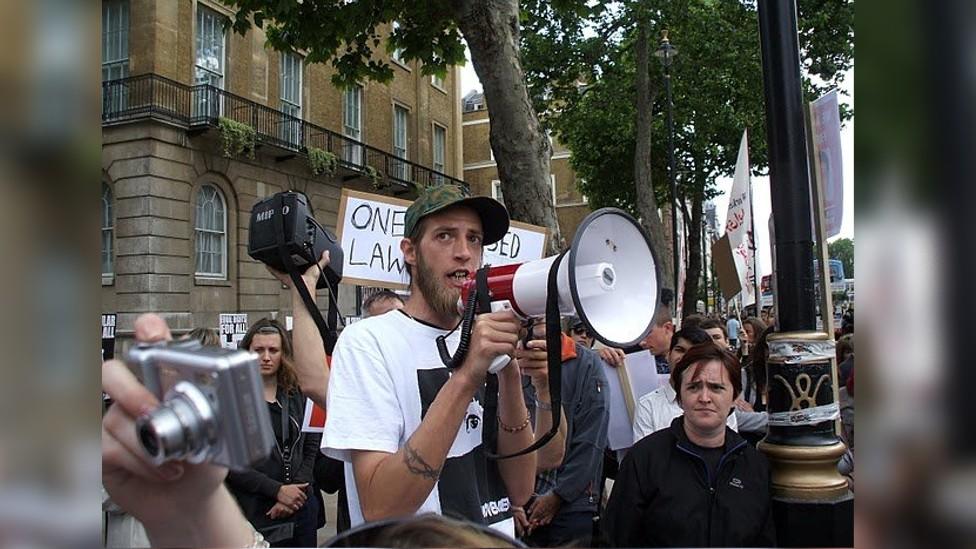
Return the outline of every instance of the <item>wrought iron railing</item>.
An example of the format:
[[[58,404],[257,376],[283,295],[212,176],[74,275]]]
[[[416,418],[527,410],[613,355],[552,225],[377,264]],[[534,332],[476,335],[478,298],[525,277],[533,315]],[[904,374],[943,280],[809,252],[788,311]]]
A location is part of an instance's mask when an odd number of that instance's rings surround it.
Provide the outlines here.
[[[146,118],[165,120],[188,128],[216,127],[221,117],[244,123],[254,128],[259,143],[271,145],[287,151],[306,154],[310,146],[327,151],[336,157],[340,166],[353,172],[367,175],[371,166],[384,181],[408,188],[421,188],[430,184],[451,183],[469,187],[462,181],[283,112],[233,94],[208,84],[188,85],[154,74],[144,74],[127,78],[103,82],[102,123],[106,125]]]

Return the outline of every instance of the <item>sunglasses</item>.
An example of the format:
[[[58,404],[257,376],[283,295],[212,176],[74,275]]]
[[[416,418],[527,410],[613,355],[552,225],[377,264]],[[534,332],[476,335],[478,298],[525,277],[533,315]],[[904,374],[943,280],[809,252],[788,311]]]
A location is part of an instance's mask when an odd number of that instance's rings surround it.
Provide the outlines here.
[[[583,336],[591,338],[593,337],[593,333],[587,329],[583,327],[572,328],[572,332],[574,335]]]

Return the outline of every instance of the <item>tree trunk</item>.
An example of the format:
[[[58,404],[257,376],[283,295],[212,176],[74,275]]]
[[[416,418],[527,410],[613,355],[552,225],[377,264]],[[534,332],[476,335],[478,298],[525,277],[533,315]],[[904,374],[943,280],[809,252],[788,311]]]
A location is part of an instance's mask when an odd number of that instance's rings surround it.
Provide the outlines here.
[[[482,84],[490,120],[490,142],[496,161],[506,205],[512,219],[547,227],[550,236],[547,254],[557,253],[563,245],[551,189],[550,166],[552,148],[529,99],[528,90],[519,55],[519,8],[517,0],[454,0],[453,5],[459,30],[467,42],[474,68]]]
[[[670,233],[666,232],[659,214],[652,183],[651,162],[651,129],[653,96],[649,77],[650,63],[650,42],[648,36],[648,25],[644,17],[639,17],[638,34],[635,46],[637,53],[636,98],[637,123],[636,132],[636,145],[634,161],[634,170],[636,190],[636,206],[639,213],[641,223],[656,253],[660,278],[658,282],[659,287],[677,288],[673,279],[673,263],[670,240]]]
[[[703,192],[696,191],[692,193],[691,216],[687,237],[688,261],[684,290],[682,317],[692,314],[697,312],[696,307],[699,294],[699,286],[702,263],[702,250],[701,245],[703,214],[702,210],[703,202]],[[695,187],[704,189],[704,183]]]

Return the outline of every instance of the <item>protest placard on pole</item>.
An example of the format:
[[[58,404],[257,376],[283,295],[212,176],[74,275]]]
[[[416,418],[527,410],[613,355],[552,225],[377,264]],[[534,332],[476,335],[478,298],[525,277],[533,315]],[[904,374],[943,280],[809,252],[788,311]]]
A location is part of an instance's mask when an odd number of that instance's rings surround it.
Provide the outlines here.
[[[627,354],[624,365],[614,368],[603,362],[604,372],[608,380],[609,402],[609,418],[608,441],[610,450],[619,450],[629,448],[633,443],[633,426],[636,406],[640,398],[656,389],[663,383],[667,383],[668,374],[657,374],[655,359],[648,350]]]
[[[742,295],[742,307],[756,303],[756,285],[754,230],[752,220],[751,188],[747,132],[743,131],[729,199],[729,204],[725,224],[725,234],[728,238]]]
[[[227,349],[237,349],[241,340],[243,339],[248,329],[248,315],[245,313],[239,313],[227,314],[223,313],[219,315],[219,330],[221,347]]]
[[[408,279],[400,246],[403,237],[405,213],[411,202],[386,196],[343,189],[340,200],[337,229],[340,244],[344,252],[343,281],[354,284],[395,289],[404,289],[408,287]],[[513,221],[507,234],[498,242],[485,247],[483,261],[487,265],[501,265],[543,258],[548,233],[545,228]]]
[[[843,219],[844,186],[843,173],[843,162],[838,97],[838,91],[834,90],[813,101],[810,105],[810,118],[812,142],[812,161],[815,179],[820,186],[821,196],[821,211],[824,218],[824,237],[830,238],[839,234]]]

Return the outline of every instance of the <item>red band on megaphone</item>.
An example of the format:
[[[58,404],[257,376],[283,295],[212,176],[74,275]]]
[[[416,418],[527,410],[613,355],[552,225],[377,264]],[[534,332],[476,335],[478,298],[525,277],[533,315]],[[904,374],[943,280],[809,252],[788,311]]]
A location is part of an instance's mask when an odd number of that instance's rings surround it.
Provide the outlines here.
[[[489,268],[487,274],[487,280],[489,293],[491,301],[495,302],[500,301],[508,301],[517,314],[524,317],[527,316],[519,308],[514,296],[513,285],[515,273],[522,264],[518,263]],[[469,293],[475,291],[476,286],[475,277],[475,273],[471,273],[468,279],[462,287],[461,299],[461,303],[466,303],[468,298]]]

